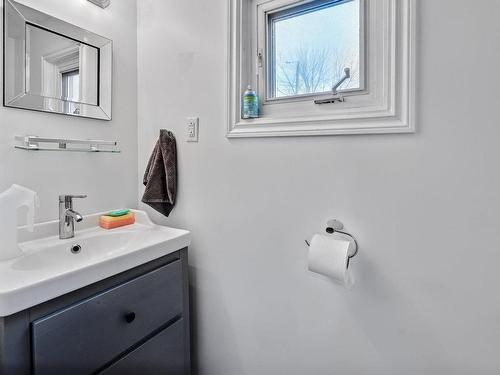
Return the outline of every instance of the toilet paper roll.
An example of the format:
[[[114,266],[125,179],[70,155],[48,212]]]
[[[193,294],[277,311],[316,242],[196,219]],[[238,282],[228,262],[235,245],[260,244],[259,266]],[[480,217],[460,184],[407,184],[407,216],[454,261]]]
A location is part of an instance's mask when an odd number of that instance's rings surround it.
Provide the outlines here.
[[[351,246],[353,245],[351,240],[346,239],[341,236],[331,235],[315,234],[312,239],[310,244],[308,256],[308,267],[311,272],[323,275],[341,284],[351,287],[354,283],[352,276],[348,269],[348,258]]]

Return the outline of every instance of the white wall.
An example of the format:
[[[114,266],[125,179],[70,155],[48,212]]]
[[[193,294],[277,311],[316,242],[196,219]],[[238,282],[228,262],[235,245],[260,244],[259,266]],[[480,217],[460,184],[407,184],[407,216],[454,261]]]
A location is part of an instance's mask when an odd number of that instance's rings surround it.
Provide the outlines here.
[[[139,78],[139,174],[143,171],[160,127],[172,129],[179,137],[180,190],[178,204],[169,219],[161,222],[192,229],[194,237],[190,255],[195,308],[195,355],[201,374],[225,375],[246,374],[391,374],[498,374],[500,370],[500,299],[498,295],[500,180],[498,173],[500,132],[499,113],[500,61],[499,0],[418,0],[419,25],[418,42],[418,134],[411,135],[353,136],[306,138],[230,140],[225,138],[226,0],[142,0],[138,2]],[[352,264],[358,285],[351,293],[307,273],[305,238],[322,229],[328,218],[340,218],[358,236],[362,251]],[[184,118],[195,115],[201,118],[200,144],[184,143]]]
[[[81,193],[88,194],[88,198],[75,203],[78,212],[89,213],[116,207],[133,207],[137,205],[137,136],[137,78],[136,0],[113,1],[112,5],[104,11],[85,0],[23,0],[22,3],[114,40],[114,68],[113,121],[108,122],[0,107],[0,192],[14,183],[24,185],[37,191],[40,195],[41,205],[37,221],[56,219],[58,206],[58,195],[68,193]],[[118,140],[123,153],[119,155],[99,154],[44,152],[30,153],[14,149],[14,136],[28,134],[52,137],[90,138]]]

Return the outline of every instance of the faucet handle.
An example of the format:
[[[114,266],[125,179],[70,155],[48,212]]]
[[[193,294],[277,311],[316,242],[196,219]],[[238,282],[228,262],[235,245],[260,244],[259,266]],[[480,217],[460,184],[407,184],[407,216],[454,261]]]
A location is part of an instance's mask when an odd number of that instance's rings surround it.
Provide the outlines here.
[[[59,200],[61,203],[67,201],[71,201],[72,199],[81,198],[79,199],[87,198],[87,195],[60,195],[59,198]]]

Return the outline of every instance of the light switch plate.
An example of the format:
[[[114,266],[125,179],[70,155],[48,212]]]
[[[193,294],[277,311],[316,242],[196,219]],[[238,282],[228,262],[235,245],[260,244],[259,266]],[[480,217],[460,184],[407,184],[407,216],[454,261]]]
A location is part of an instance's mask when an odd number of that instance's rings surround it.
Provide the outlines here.
[[[186,127],[187,142],[198,142],[199,138],[199,118],[197,117],[191,117],[187,119],[187,129]]]

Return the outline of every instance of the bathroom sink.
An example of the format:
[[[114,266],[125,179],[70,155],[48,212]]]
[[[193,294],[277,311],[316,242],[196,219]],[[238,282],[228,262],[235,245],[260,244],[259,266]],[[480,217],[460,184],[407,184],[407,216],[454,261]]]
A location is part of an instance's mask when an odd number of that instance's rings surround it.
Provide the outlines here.
[[[62,241],[55,237],[48,238],[22,243],[20,246],[26,255],[12,262],[12,268],[18,270],[34,271],[37,270],[52,270],[56,272],[62,267],[69,269],[79,268],[81,264],[105,259],[110,256],[124,252],[127,246],[131,246],[133,239],[139,240],[144,231],[132,230],[127,231],[110,233],[93,233],[89,235],[86,233],[69,240]]]
[[[7,261],[0,261],[0,316],[7,316],[59,296],[153,260],[188,246],[190,242],[190,231],[156,225],[150,220],[145,212],[135,210],[136,224],[110,230],[101,229],[98,225],[99,214],[86,216],[83,222],[77,225],[74,239],[60,240],[58,236],[58,221],[36,224],[34,232],[30,233],[24,228],[19,228],[19,245],[24,255]]]

